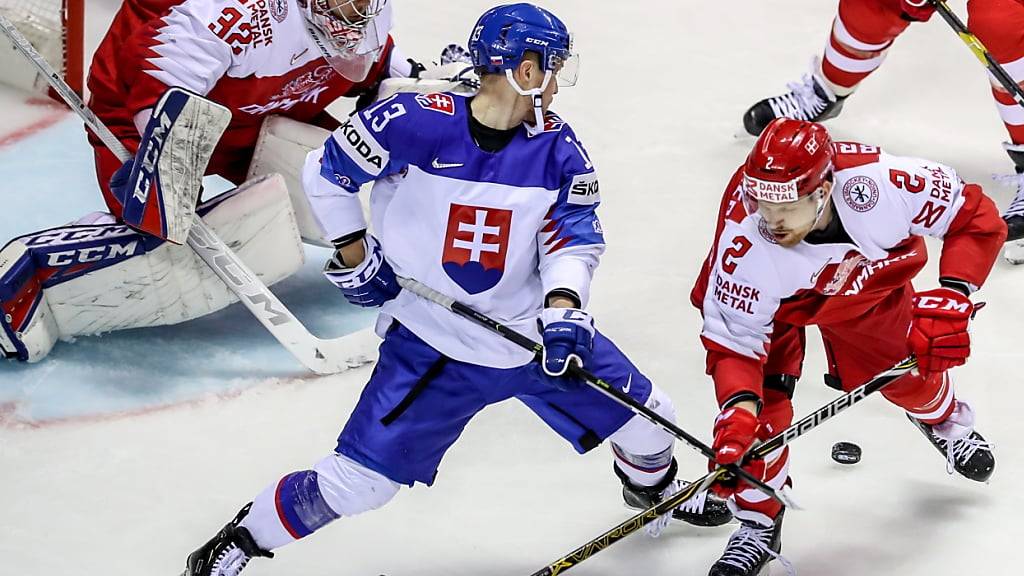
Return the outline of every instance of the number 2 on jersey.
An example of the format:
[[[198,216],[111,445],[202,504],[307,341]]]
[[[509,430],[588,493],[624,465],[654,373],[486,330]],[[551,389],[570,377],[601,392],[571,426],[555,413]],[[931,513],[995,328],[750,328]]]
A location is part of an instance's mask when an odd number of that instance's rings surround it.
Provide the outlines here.
[[[904,171],[894,169],[890,169],[889,173],[890,181],[898,187],[915,194],[923,191],[926,186],[926,182],[924,178],[918,175],[911,175]]]
[[[743,257],[752,247],[752,243],[744,236],[737,236],[733,241],[732,246],[724,251],[721,260],[721,267],[726,273],[733,274],[738,266],[736,261]]]

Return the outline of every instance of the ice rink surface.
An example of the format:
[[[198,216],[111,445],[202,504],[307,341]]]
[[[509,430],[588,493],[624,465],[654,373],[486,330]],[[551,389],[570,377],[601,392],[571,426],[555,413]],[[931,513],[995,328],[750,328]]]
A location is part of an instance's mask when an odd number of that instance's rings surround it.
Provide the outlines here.
[[[40,365],[0,364],[0,575],[176,575],[188,553],[208,538],[258,491],[288,471],[306,468],[329,451],[371,368],[366,366],[332,377],[310,377],[238,306],[184,326],[134,331],[63,343]],[[836,5],[828,1],[718,2],[553,0],[545,3],[574,28],[583,66],[579,84],[558,94],[554,108],[570,123],[588,148],[603,181],[601,214],[610,247],[596,278],[591,309],[604,332],[675,399],[682,427],[707,440],[716,410],[699,340],[699,319],[687,296],[710,242],[720,194],[753,140],[736,137],[745,108],[797,79],[824,44]],[[806,510],[786,515],[783,551],[803,576],[1017,574],[1024,496],[1016,485],[1024,474],[1024,421],[1018,411],[1023,269],[1000,262],[977,299],[990,303],[975,323],[972,361],[954,373],[961,396],[975,405],[979,430],[996,444],[997,470],[988,486],[945,475],[944,461],[896,408],[875,397],[794,443],[792,469],[796,497]],[[245,575],[361,576],[526,575],[626,518],[606,447],[580,457],[521,406],[509,403],[484,411],[445,458],[435,487],[407,489],[381,511],[338,521],[313,537],[280,550],[273,561],[255,560]],[[888,151],[951,163],[966,180],[982,183],[1002,208],[1013,192],[993,185],[991,175],[1012,169],[999,143],[1006,139],[981,67],[938,16],[899,37],[882,69],[869,78],[830,127],[835,137],[881,145]],[[30,136],[7,138],[41,114],[11,103],[0,110],[0,225],[4,241],[18,234],[62,224],[101,205],[80,123],[69,117]],[[702,575],[721,552],[732,528],[700,529],[676,526],[658,540],[633,536],[575,568],[574,575]],[[396,0],[396,39],[409,55],[428,60],[447,42],[463,40],[487,1],[419,2]],[[324,254],[314,251],[302,272],[274,289],[320,335],[346,334],[369,325],[373,317],[351,308],[316,273]],[[795,402],[798,416],[816,408],[836,394],[821,384],[821,345],[813,338]],[[862,463],[848,468],[830,462],[829,447],[837,440],[855,441],[865,449]],[[90,42],[94,46],[110,13],[110,0],[90,2]],[[698,477],[705,461],[685,446],[677,447],[682,477]],[[937,284],[934,262],[918,279],[919,288]]]

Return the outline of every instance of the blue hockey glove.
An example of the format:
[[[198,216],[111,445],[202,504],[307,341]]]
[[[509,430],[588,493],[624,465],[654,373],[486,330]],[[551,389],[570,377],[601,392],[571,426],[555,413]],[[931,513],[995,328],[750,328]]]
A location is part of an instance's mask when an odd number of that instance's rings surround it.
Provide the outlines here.
[[[353,304],[363,307],[378,307],[396,297],[401,290],[394,271],[384,257],[381,245],[374,237],[368,235],[363,238],[366,256],[360,264],[352,268],[348,268],[341,262],[337,252],[325,265],[324,274],[333,284],[340,288],[345,298]]]
[[[544,351],[541,364],[545,380],[558,389],[567,390],[578,388],[582,383],[577,379],[566,375],[570,362],[574,362],[583,367],[591,361],[593,345],[594,325],[592,317],[585,311],[573,308],[546,308],[541,312],[540,321],[542,328]]]

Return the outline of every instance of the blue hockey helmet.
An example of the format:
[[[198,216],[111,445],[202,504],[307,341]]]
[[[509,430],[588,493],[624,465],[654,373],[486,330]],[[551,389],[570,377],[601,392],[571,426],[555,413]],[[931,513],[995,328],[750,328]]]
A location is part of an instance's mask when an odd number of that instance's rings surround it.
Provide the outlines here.
[[[494,7],[483,14],[474,27],[468,43],[474,65],[477,69],[489,74],[504,74],[515,69],[521,62],[527,50],[539,54],[542,68],[556,76],[560,86],[570,86],[575,84],[578,68],[578,57],[572,52],[573,44],[572,36],[564,23],[552,13],[538,6],[527,3],[517,3]]]

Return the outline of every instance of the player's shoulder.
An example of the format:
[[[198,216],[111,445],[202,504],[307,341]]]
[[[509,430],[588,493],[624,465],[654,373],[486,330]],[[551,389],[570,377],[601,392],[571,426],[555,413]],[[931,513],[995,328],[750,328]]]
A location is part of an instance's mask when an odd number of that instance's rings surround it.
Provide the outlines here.
[[[543,129],[534,134],[529,138],[529,142],[549,146],[554,161],[553,166],[562,173],[563,177],[571,177],[578,174],[594,173],[595,169],[589,153],[586,149],[581,139],[566,120],[558,114],[549,110],[545,115]]]
[[[437,93],[423,94],[407,92],[400,92],[371,105],[356,114],[372,133],[379,135],[395,144],[401,144],[404,139],[411,139],[420,144],[426,139],[443,137],[448,126],[452,126],[459,122],[465,122],[464,116],[468,103],[465,97],[449,93]]]
[[[294,0],[154,0],[155,4],[165,4],[164,10],[156,12],[164,23],[171,24],[177,20],[186,19],[192,22],[194,26],[172,26],[169,31],[157,26],[161,31],[172,35],[188,35],[201,36],[207,30],[229,46],[235,58],[266,59],[267,55],[286,52],[284,64],[293,64],[298,60],[306,62],[319,55],[312,54],[305,58],[300,49],[310,47],[310,41],[305,31],[304,18]]]
[[[833,168],[838,172],[868,167],[878,163],[882,160],[883,154],[881,148],[875,145],[848,141],[833,142]]]

